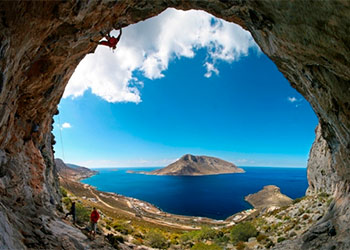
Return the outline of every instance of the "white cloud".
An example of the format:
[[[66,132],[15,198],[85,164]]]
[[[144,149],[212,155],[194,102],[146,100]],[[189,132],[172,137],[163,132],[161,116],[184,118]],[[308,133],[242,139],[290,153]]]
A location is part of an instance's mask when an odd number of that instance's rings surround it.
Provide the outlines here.
[[[202,11],[183,11],[172,9],[168,9],[161,14],[153,18],[125,28],[117,49],[114,53],[107,46],[98,46],[94,54],[87,55],[77,67],[65,90],[64,97],[70,96],[74,97],[81,96],[87,89],[91,89],[92,93],[110,102],[132,102],[139,103],[141,99],[139,90],[144,84],[134,75],[138,70],[145,78],[155,79],[164,77],[170,61],[182,57],[193,58],[198,49],[205,48],[207,52],[207,57],[204,65],[207,71],[204,76],[211,77],[214,72],[217,76],[220,72],[215,65],[217,61],[222,60],[228,62],[236,61],[243,56],[248,55],[249,48],[257,47],[250,34],[237,25],[218,19]],[[118,36],[118,31],[113,31],[112,35]]]
[[[298,99],[294,97],[288,97],[288,101],[295,104],[296,109],[297,108],[302,105],[302,103],[303,99]]]
[[[213,75],[211,74],[214,73],[217,75],[219,74],[219,70],[216,68],[215,67],[213,63],[205,62],[204,66],[206,67],[207,71],[204,75],[205,77],[209,78]]]
[[[67,128],[71,128],[72,127],[70,123],[66,122],[61,125],[61,129]]]
[[[288,101],[292,103],[296,102],[298,100],[294,97],[288,97]]]

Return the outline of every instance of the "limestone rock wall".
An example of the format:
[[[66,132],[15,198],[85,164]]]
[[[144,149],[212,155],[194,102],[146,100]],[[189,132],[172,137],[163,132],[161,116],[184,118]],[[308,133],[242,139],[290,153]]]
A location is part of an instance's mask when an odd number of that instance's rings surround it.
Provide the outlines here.
[[[339,180],[336,170],[332,161],[332,155],[329,147],[326,141],[322,136],[321,127],[319,124],[315,130],[316,138],[313,144],[309,155],[307,173],[309,186],[306,193],[308,195],[314,195],[321,192],[325,192],[329,194],[334,194],[336,189],[337,184]]]
[[[327,144],[328,152],[324,159],[330,159],[331,168],[337,181],[335,201],[328,219],[339,233],[330,240],[339,241],[349,235],[350,213],[346,208],[348,204],[348,184],[350,180],[350,51],[349,20],[350,2],[345,0],[301,1],[249,0],[201,0],[197,1],[177,0],[129,0],[111,1],[101,0],[87,1],[73,0],[71,1],[0,1],[0,194],[0,233],[0,248],[26,248],[46,248],[60,236],[46,232],[48,222],[54,218],[59,198],[57,191],[57,178],[53,162],[50,134],[52,119],[69,78],[80,61],[87,53],[93,52],[96,45],[89,42],[91,38],[95,40],[100,39],[99,31],[112,29],[115,24],[126,26],[158,14],[168,7],[175,7],[181,9],[202,9],[228,21],[235,22],[251,32],[254,38],[261,48],[276,64],[279,69],[296,89],[309,101],[320,120],[322,136]],[[313,146],[314,150],[326,148],[325,143],[320,146]],[[310,167],[319,165],[316,161],[310,159]],[[50,236],[41,237],[41,231]]]

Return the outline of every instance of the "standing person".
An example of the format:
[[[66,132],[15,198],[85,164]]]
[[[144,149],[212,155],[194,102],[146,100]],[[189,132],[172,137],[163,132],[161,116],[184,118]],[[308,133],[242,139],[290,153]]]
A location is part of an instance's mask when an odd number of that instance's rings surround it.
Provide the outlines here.
[[[76,219],[76,215],[75,202],[72,202],[72,204],[69,212],[65,215],[64,219],[67,219],[65,218],[69,215],[72,215],[73,220],[73,224],[75,224]]]
[[[97,226],[97,221],[98,221],[100,216],[96,208],[94,207],[92,212],[91,213],[90,218],[91,224],[90,237],[92,234],[94,239],[95,238]]]

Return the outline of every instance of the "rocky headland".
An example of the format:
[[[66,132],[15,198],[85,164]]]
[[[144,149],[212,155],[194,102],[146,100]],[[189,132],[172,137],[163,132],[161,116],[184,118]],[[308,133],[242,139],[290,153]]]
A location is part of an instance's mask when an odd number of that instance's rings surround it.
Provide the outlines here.
[[[245,200],[251,204],[254,208],[262,210],[271,210],[283,207],[289,206],[292,202],[293,200],[280,192],[280,188],[274,185],[268,185],[258,192],[257,193],[251,194],[245,197]]]
[[[78,181],[84,179],[88,178],[94,175],[98,174],[98,171],[91,170],[88,168],[72,164],[66,163],[64,163],[61,159],[57,158],[56,157],[55,162],[56,166],[59,176],[65,180],[69,179]]]
[[[232,163],[223,160],[218,158],[206,156],[195,156],[190,154],[186,154],[180,158],[180,159],[164,168],[148,172],[144,171],[138,173],[153,175],[161,175],[184,176],[191,176],[212,175],[234,173],[244,173],[245,171]]]

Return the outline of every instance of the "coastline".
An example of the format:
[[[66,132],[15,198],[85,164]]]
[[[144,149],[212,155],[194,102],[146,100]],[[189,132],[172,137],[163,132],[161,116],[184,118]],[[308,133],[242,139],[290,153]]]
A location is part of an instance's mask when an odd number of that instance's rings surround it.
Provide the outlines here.
[[[224,220],[218,220],[205,217],[191,216],[174,214],[166,212],[154,205],[148,202],[131,197],[129,197],[112,192],[106,192],[97,190],[97,187],[80,182],[83,180],[98,174],[98,171],[88,176],[81,176],[72,180],[64,180],[61,185],[76,196],[81,202],[91,206],[98,206],[104,213],[111,214],[118,214],[118,216],[130,220],[143,221],[158,226],[175,229],[186,230],[198,230],[205,226],[209,226],[215,228],[223,228],[232,226],[249,218],[255,214],[257,210],[253,209],[244,210],[228,217]]]

